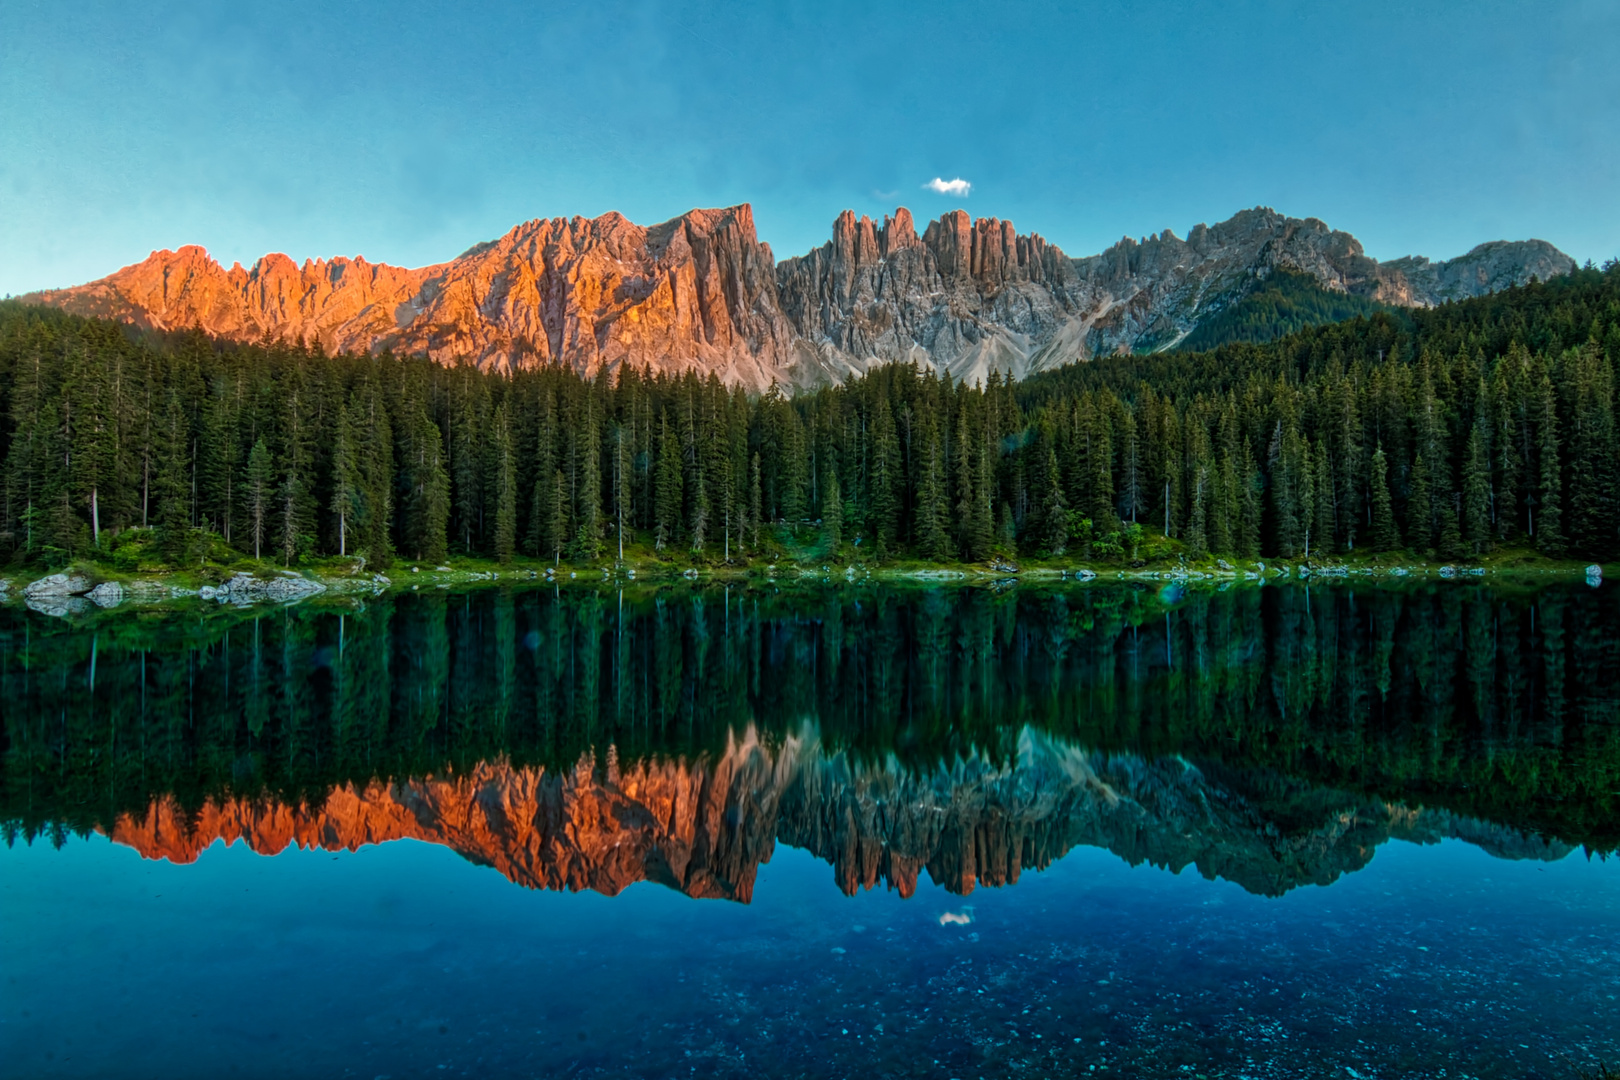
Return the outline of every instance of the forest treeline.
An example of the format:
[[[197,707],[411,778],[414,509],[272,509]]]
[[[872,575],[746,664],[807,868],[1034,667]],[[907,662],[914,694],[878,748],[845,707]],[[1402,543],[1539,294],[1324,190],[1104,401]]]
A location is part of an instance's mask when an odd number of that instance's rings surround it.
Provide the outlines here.
[[[1348,293],[1326,289],[1311,274],[1277,268],[1263,278],[1253,281],[1245,293],[1222,310],[1205,318],[1176,347],[1183,351],[1201,351],[1234,342],[1268,342],[1308,327],[1398,310],[1387,305]]]
[[[1609,560],[1620,550],[1615,384],[1620,350],[1620,269],[1610,265],[1440,308],[1311,327],[1266,344],[1234,343],[1203,352],[1097,359],[1029,379],[970,387],[900,364],[813,394],[749,396],[695,375],[656,375],[626,367],[589,379],[554,366],[503,376],[411,358],[325,355],[318,346],[226,344],[193,332],[161,335],[11,302],[0,303],[0,559],[54,564],[96,553],[128,567],[253,556],[291,565],[314,556],[364,554],[371,565],[465,554],[595,560],[634,542],[699,560],[855,557],[982,560],[998,554],[1130,561],[1170,554],[1303,557],[1396,550],[1454,560],[1522,544],[1548,555]]]

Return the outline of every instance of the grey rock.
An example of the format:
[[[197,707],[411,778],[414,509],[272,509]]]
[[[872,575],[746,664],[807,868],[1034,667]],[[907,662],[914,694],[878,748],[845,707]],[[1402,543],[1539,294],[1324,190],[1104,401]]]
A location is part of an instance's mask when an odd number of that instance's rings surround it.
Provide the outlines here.
[[[30,598],[59,597],[75,596],[88,592],[92,586],[90,579],[82,575],[74,574],[58,573],[37,580],[24,588],[24,596]]]
[[[119,605],[125,601],[125,591],[120,583],[114,582],[104,582],[89,591],[87,598],[101,608],[111,608]]]
[[[1019,234],[1010,222],[951,211],[919,231],[903,207],[879,224],[846,210],[835,222],[829,243],[781,263],[756,234],[751,206],[696,211],[648,228],[617,215],[529,221],[449,262],[413,270],[338,259],[301,270],[284,255],[266,256],[246,274],[229,272],[196,246],[154,253],[146,261],[81,287],[30,294],[26,300],[160,328],[195,325],[228,339],[309,338],[343,351],[415,354],[502,371],[556,362],[590,378],[628,363],[672,375],[691,371],[756,391],[837,383],[879,364],[912,361],[974,383],[995,373],[1016,378],[1090,356],[1168,349],[1278,268],[1310,274],[1326,288],[1403,306],[1428,306],[1570,272],[1575,262],[1544,241],[1492,241],[1446,262],[1411,256],[1379,264],[1350,234],[1260,206],[1179,238],[1168,229],[1076,260],[1036,234]]]
[[[295,573],[283,571],[279,577],[263,581],[245,573],[236,574],[220,588],[221,597],[234,604],[249,604],[261,601],[286,602],[300,600],[326,591],[326,585],[307,579]]]

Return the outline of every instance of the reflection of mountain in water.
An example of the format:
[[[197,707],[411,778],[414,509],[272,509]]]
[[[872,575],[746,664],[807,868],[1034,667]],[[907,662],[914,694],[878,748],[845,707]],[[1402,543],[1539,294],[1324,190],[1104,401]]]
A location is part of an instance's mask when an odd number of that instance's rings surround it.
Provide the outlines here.
[[[1278,779],[1204,770],[1184,760],[1089,752],[1025,728],[1018,738],[1016,759],[1001,765],[977,754],[920,773],[891,759],[873,765],[824,748],[810,730],[768,747],[749,734],[709,762],[652,761],[621,767],[610,749],[605,768],[586,757],[567,773],[487,762],[460,776],[338,787],[318,809],[262,800],[210,801],[192,818],[167,799],[153,804],[144,818],[120,817],[111,836],[150,857],[188,863],[219,837],[269,854],[293,845],[337,850],[406,837],[444,845],[526,887],[617,892],[640,880],[657,881],[695,897],[751,900],[757,866],[769,860],[776,841],[804,848],[830,863],[845,893],[883,883],[909,897],[923,871],[953,893],[1016,882],[1024,869],[1042,869],[1078,845],[1104,847],[1125,859],[1231,880],[1254,893],[1276,896],[1302,884],[1325,885],[1367,864],[1377,846],[1391,838],[1427,842],[1457,836],[1505,858],[1560,859],[1569,847],[1442,811],[1416,810]]]

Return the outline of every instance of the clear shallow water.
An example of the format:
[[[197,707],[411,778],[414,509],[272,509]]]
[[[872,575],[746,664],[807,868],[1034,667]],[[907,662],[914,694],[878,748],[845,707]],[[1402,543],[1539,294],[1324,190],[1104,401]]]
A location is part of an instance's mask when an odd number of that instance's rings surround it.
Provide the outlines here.
[[[871,1075],[1572,1076],[1620,1051],[1620,864],[1582,853],[1609,849],[1615,825],[1617,618],[1607,591],[1507,595],[1453,586],[1400,592],[1269,590],[1192,597],[1133,589],[724,596],[492,593],[381,606],[111,620],[76,626],[0,611],[6,731],[0,871],[0,1056],[6,1076]]]
[[[1620,1049],[1620,867],[1573,856],[1551,864],[1503,863],[1461,842],[1387,845],[1366,869],[1328,889],[1306,888],[1279,899],[1081,849],[1015,886],[958,897],[926,883],[909,901],[883,891],[843,897],[814,858],[783,848],[763,870],[750,906],[694,901],[652,884],[635,885],[619,896],[525,891],[443,849],[409,840],[340,854],[292,850],[271,858],[216,843],[192,867],[152,862],[100,839],[0,854],[7,1000],[2,1039],[10,1076],[555,1075],[1057,1075],[1107,1065],[1114,1075],[1297,1075],[1478,1076],[1575,1075],[1566,1062]]]

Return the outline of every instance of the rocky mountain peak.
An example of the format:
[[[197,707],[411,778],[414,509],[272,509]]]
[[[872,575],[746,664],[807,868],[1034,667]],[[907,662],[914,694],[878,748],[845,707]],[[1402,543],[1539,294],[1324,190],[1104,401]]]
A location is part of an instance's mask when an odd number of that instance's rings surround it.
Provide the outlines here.
[[[529,220],[445,263],[410,269],[342,257],[298,263],[278,252],[227,270],[196,245],[160,251],[95,283],[23,298],[157,329],[197,328],[230,339],[317,341],[329,350],[410,353],[500,370],[560,362],[589,377],[626,363],[668,373],[698,371],[753,390],[834,383],[884,363],[915,362],[972,382],[996,372],[1012,378],[1101,354],[1170,348],[1274,268],[1310,274],[1324,287],[1396,305],[1427,306],[1570,272],[1574,261],[1544,241],[1489,242],[1450,262],[1408,257],[1381,264],[1366,255],[1359,241],[1315,218],[1292,219],[1267,206],[1244,210],[1213,226],[1197,224],[1183,241],[1168,229],[1074,260],[1036,233],[1020,234],[1011,222],[952,209],[919,230],[903,206],[879,222],[846,210],[834,220],[829,242],[805,255],[779,261],[757,235],[751,205],[693,210],[646,228],[618,214]]]

